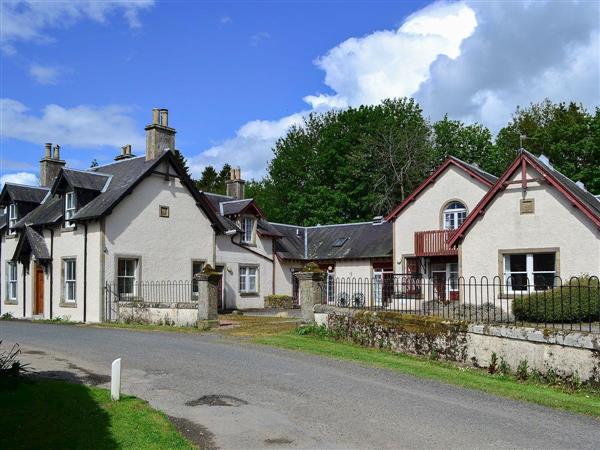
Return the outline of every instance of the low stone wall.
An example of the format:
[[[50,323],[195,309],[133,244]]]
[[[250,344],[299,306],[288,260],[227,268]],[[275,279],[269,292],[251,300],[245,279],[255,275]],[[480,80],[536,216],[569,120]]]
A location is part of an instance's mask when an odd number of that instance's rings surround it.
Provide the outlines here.
[[[293,309],[295,306],[293,297],[286,295],[270,295],[264,297],[264,307],[268,309]]]
[[[116,303],[117,313],[117,321],[123,323],[136,323],[153,324],[175,326],[196,326],[198,322],[198,304],[195,302],[175,303],[123,302]]]
[[[458,321],[449,321],[435,317],[383,312],[358,311],[322,305],[315,305],[315,320],[317,324],[327,326],[334,337],[351,341],[357,344],[399,352],[433,356],[437,358],[484,367],[489,366],[494,353],[515,371],[522,361],[527,361],[528,367],[545,375],[553,374],[563,378],[576,377],[583,381],[600,382],[600,335],[591,333],[558,330],[527,328],[504,325],[484,325]]]

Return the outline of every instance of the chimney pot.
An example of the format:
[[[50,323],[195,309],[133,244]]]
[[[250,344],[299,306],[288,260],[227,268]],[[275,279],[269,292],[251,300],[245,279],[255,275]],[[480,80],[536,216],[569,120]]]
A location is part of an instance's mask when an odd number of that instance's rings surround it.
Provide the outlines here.
[[[45,143],[45,156],[43,156],[47,159],[50,159],[52,155],[51,156],[52,148],[52,143]]]
[[[226,181],[226,190],[227,196],[233,197],[237,200],[245,199],[245,181],[241,179],[241,170],[238,166],[237,168],[232,168],[230,172],[230,180]]]
[[[168,127],[168,110],[166,109],[161,109],[160,112],[160,124],[163,126]]]
[[[53,159],[58,160],[60,160],[60,147],[57,143],[54,148],[54,155]]]
[[[157,108],[153,108],[152,113],[152,123],[155,124],[159,124],[160,118],[160,110]]]

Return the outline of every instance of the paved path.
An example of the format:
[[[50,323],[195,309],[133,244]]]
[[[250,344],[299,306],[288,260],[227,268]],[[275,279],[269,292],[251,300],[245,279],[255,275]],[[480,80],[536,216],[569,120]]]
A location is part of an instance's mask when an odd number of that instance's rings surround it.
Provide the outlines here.
[[[119,356],[124,358],[124,391],[141,397],[168,414],[200,424],[213,434],[216,445],[222,448],[484,448],[597,448],[600,444],[600,422],[592,418],[574,415],[399,374],[389,371],[292,352],[251,345],[211,335],[136,332],[123,330],[7,322],[0,322],[0,338],[6,343],[19,342],[36,365],[69,361],[70,368],[79,368],[100,382],[106,381],[111,360]],[[209,395],[226,395],[234,398],[226,401],[237,406],[211,406],[194,401]]]

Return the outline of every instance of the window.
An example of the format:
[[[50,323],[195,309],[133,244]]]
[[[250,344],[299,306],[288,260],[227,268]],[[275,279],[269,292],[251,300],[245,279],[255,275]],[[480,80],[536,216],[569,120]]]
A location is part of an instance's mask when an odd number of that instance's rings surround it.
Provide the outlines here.
[[[464,221],[466,217],[466,208],[462,203],[458,202],[450,202],[446,207],[443,212],[444,218],[444,229],[451,230],[456,229],[461,226]]]
[[[250,266],[240,266],[239,283],[240,281],[240,292],[245,293],[257,293],[257,281],[258,267]]]
[[[64,302],[76,302],[76,259],[63,259],[64,295]]]
[[[169,207],[167,206],[160,206],[159,211],[159,216],[164,218],[168,218],[169,216]]]
[[[554,279],[556,275],[556,257],[555,253],[522,253],[520,254],[508,254],[504,256],[505,276],[505,281],[509,291],[525,291],[532,288],[537,291],[551,289],[554,285]]]
[[[195,280],[195,275],[201,273],[204,266],[204,262],[202,261],[192,261],[192,290],[193,294],[198,294],[198,283],[196,279]]]
[[[16,224],[18,220],[17,212],[17,208],[16,204],[13,203],[9,205],[8,210],[9,218],[8,216],[9,228],[9,234],[12,234],[11,235],[16,233],[16,231],[12,229]]]
[[[7,268],[6,266],[7,276],[7,300],[17,301],[17,264],[14,262],[7,262]]]
[[[253,237],[254,227],[254,219],[250,217],[244,217],[241,222],[242,228],[242,243],[253,243],[254,241]]]
[[[118,259],[118,273],[117,277],[118,291],[119,295],[133,296],[136,292],[136,278],[138,263],[137,259],[130,258],[124,259]]]
[[[75,213],[75,192],[69,192],[65,194],[65,227],[72,227],[75,225],[70,221]]]
[[[333,242],[332,247],[339,247],[343,246],[348,239],[347,237],[341,237],[343,238],[338,238]]]

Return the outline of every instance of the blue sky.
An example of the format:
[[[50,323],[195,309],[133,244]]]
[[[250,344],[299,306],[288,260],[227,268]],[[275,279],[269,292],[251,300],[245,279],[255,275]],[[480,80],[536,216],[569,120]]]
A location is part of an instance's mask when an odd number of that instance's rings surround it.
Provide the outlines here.
[[[91,160],[111,161],[121,145],[132,143],[136,154],[143,154],[143,126],[148,123],[152,106],[170,109],[170,124],[177,129],[177,145],[189,159],[195,176],[207,163],[219,166],[225,162],[241,166],[246,177],[259,177],[264,174],[274,140],[309,111],[379,102],[382,98],[408,95],[416,97],[432,120],[446,113],[466,121],[479,121],[495,130],[508,121],[515,107],[548,97],[556,101],[574,99],[592,107],[599,104],[599,16],[596,2],[525,3],[401,2],[155,2],[146,0],[113,2],[2,2],[0,49],[1,53],[0,181],[34,182],[44,142],[61,143],[63,157],[74,167],[88,167]]]

